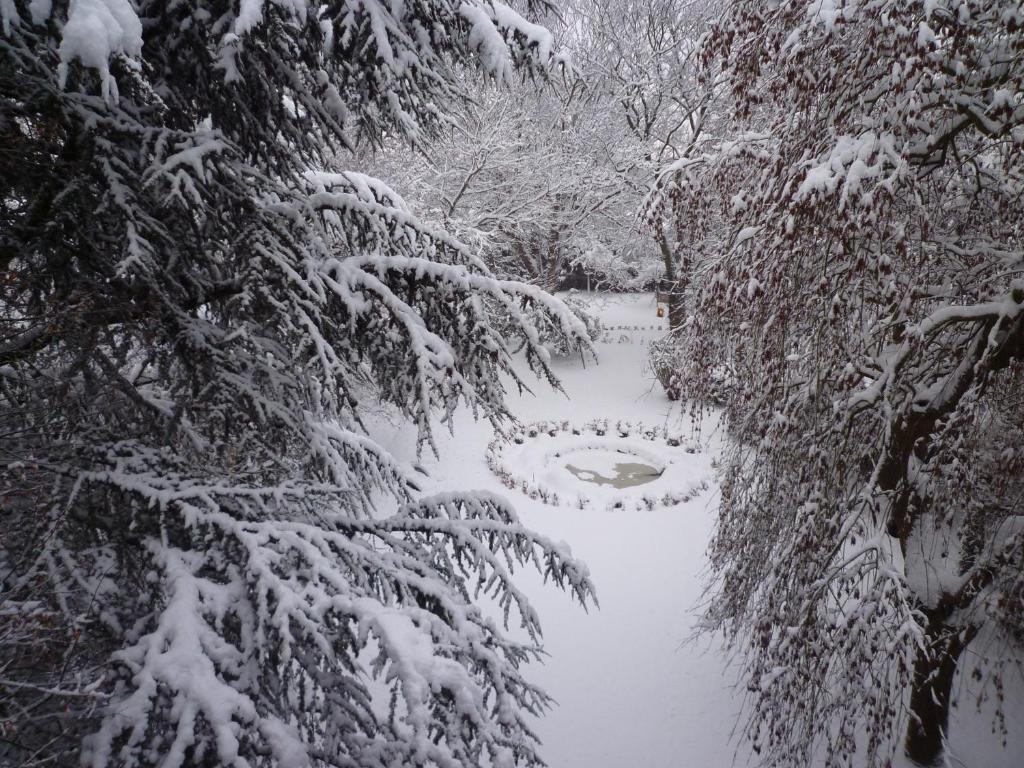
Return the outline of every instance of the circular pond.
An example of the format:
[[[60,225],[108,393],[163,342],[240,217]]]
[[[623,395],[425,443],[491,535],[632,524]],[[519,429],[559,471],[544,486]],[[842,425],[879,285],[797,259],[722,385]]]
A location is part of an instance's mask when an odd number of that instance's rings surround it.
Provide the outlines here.
[[[595,422],[579,427],[563,422],[542,422],[525,426],[515,433],[492,442],[487,453],[488,466],[505,485],[546,503],[580,508],[629,509],[652,509],[680,504],[692,499],[708,486],[711,470],[709,458],[680,438],[667,434],[663,429],[620,423],[611,427],[605,422]]]

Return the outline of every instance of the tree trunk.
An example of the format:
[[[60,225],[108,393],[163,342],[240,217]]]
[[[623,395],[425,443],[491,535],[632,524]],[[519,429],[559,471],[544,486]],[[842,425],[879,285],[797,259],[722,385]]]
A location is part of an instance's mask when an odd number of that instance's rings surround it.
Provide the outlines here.
[[[906,755],[915,764],[921,766],[938,766],[942,764],[943,742],[947,731],[951,692],[957,669],[958,660],[969,640],[964,631],[955,630],[945,626],[940,618],[930,616],[926,636],[926,648],[918,651],[910,700],[911,719],[908,728],[905,746]]]
[[[685,319],[683,298],[678,291],[678,286],[674,285],[668,296],[668,311],[669,329],[674,330],[682,326]]]
[[[679,283],[674,255],[663,230],[659,227],[656,231],[656,238],[658,243],[665,269],[665,284],[668,288],[668,321],[670,330],[674,330],[680,327],[685,319],[683,302],[682,287]]]

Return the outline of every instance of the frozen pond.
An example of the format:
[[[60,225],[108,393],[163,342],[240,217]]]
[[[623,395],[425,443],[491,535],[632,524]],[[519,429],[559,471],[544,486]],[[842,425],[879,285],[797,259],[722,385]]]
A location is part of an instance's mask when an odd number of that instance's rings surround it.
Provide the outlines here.
[[[625,461],[614,464],[611,470],[603,469],[608,474],[603,474],[595,469],[582,468],[573,464],[566,464],[565,468],[580,480],[600,486],[609,486],[620,489],[636,486],[651,482],[661,476],[662,471],[653,466],[636,461],[632,462]]]
[[[609,436],[607,424],[597,421],[579,426],[563,422],[535,422],[511,437],[503,436],[492,441],[487,450],[487,464],[506,486],[549,504],[580,509],[588,508],[648,510],[685,503],[707,488],[711,477],[709,459],[693,446],[684,446],[680,437],[670,437],[664,428],[646,427],[640,423],[617,427]]]

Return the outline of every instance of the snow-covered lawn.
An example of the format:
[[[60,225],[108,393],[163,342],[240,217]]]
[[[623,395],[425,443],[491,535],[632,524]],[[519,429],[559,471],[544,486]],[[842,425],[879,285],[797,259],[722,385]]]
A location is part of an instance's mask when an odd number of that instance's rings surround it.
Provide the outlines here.
[[[439,459],[424,455],[424,491],[487,489],[509,497],[527,526],[557,541],[564,540],[589,566],[601,607],[588,613],[532,572],[521,572],[519,582],[531,597],[541,617],[548,660],[529,672],[559,703],[537,726],[551,768],[717,768],[731,765],[737,748],[731,736],[743,697],[732,685],[723,655],[707,643],[685,643],[693,632],[707,566],[704,554],[714,523],[716,492],[713,484],[685,503],[648,510],[609,510],[601,503],[582,510],[569,505],[550,505],[508,488],[488,469],[484,454],[494,436],[490,425],[461,413],[453,436],[438,433]],[[599,365],[574,359],[556,360],[555,367],[565,389],[564,396],[537,382],[533,394],[509,397],[512,410],[523,424],[544,420],[582,425],[595,419],[641,423],[693,437],[690,423],[665,396],[647,365],[647,344],[664,333],[668,321],[656,317],[652,295],[596,295],[590,299],[608,330],[598,346]],[[953,715],[953,767],[1010,768],[1022,765],[1020,743],[1002,751],[986,717],[976,716],[970,703],[965,714]],[[687,481],[707,476],[717,434],[706,424],[699,441],[702,452],[672,455],[670,471]],[[403,459],[413,460],[413,437],[402,431],[387,446]],[[746,764],[748,755],[740,749],[737,764]],[[644,440],[633,439],[630,448],[642,448]],[[580,481],[580,488],[597,489]]]
[[[547,760],[553,768],[678,768],[682,765],[725,766],[731,762],[730,734],[738,704],[724,676],[720,656],[682,643],[692,630],[695,618],[690,609],[699,601],[703,555],[713,523],[715,493],[711,487],[684,504],[644,511],[606,510],[604,504],[583,510],[549,505],[503,486],[485,464],[485,449],[494,436],[489,423],[473,421],[467,412],[457,421],[454,438],[439,434],[440,461],[425,455],[423,463],[430,475],[425,490],[490,489],[511,499],[526,525],[554,539],[566,541],[589,566],[601,607],[588,613],[531,572],[522,572],[520,581],[541,615],[548,660],[530,673],[559,703],[537,726]],[[647,343],[663,334],[668,322],[656,317],[652,294],[597,297],[594,302],[608,331],[597,347],[600,365],[571,358],[555,361],[566,395],[537,383],[533,395],[511,396],[510,405],[520,421],[555,420],[583,424],[596,418],[666,427],[689,436],[689,425],[682,421],[647,367]],[[710,453],[673,455],[673,471],[695,477],[707,475]],[[389,446],[409,457],[409,443]]]

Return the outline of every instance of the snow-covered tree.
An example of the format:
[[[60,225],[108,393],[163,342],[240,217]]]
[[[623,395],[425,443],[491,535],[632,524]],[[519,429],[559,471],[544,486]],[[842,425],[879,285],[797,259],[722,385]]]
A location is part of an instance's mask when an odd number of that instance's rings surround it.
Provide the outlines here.
[[[742,657],[751,715],[746,731],[766,765],[852,765],[859,750],[882,766],[900,744],[919,765],[940,761],[955,681],[962,680],[965,698],[999,714],[1001,675],[1024,659],[1024,454],[1021,450],[1024,338],[1024,9],[1014,0],[888,0],[849,2],[735,0],[704,45],[705,65],[727,76],[735,121],[730,136],[671,166],[662,179],[662,197],[678,220],[678,237],[692,242],[699,301],[685,331],[676,383],[692,398],[710,400],[719,369],[731,372],[723,409],[730,439],[723,466],[720,520],[710,553],[717,576],[707,626],[723,630]]]
[[[574,3],[579,66],[587,72],[587,82],[600,94],[598,111],[615,117],[620,129],[617,154],[620,175],[632,194],[628,197],[634,228],[639,229],[646,247],[643,271],[649,274],[651,265],[660,267],[660,279],[669,288],[669,323],[675,329],[684,319],[685,276],[688,274],[689,257],[687,242],[677,239],[670,221],[655,217],[662,209],[652,208],[647,226],[634,226],[659,170],[667,163],[692,158],[700,142],[706,140],[709,126],[718,126],[714,107],[715,84],[712,79],[698,77],[698,41],[706,30],[714,6],[705,0],[577,0]]]
[[[156,766],[504,766],[541,764],[528,718],[545,710],[549,697],[523,677],[521,666],[538,653],[539,619],[510,578],[516,564],[533,565],[584,602],[592,596],[585,569],[565,549],[522,528],[505,501],[485,493],[421,497],[412,477],[370,437],[362,415],[382,401],[414,423],[424,449],[433,445],[432,429],[465,401],[480,417],[502,420],[513,349],[521,347],[533,372],[554,382],[531,317],[541,315],[571,343],[585,344],[585,328],[565,307],[533,286],[496,278],[476,252],[440,229],[423,224],[385,183],[335,165],[352,147],[397,135],[421,143],[463,97],[461,66],[508,83],[514,66],[544,71],[554,56],[550,34],[497,0],[164,3],[147,0],[2,1],[0,13],[0,452],[3,538],[0,548],[0,763],[21,765]],[[524,630],[517,641],[507,632],[510,620]]]
[[[566,4],[558,24],[564,41],[558,76],[542,91],[527,83],[511,88],[489,89],[479,93],[472,108],[452,119],[424,153],[411,153],[405,145],[394,146],[373,161],[415,203],[418,213],[451,229],[466,241],[489,243],[490,266],[499,273],[519,277],[548,288],[560,285],[572,269],[583,269],[597,281],[618,288],[648,287],[659,279],[658,268],[675,283],[678,248],[665,228],[651,238],[637,215],[661,164],[678,157],[703,135],[710,91],[695,79],[695,44],[705,25],[708,4],[670,0],[654,3],[625,3],[618,0],[583,0]]]
[[[416,206],[419,214],[458,235],[463,241],[485,245],[488,265],[499,275],[525,280],[549,290],[559,286],[580,256],[596,241],[613,242],[616,248],[629,241],[630,219],[619,220],[620,208],[615,205],[626,189],[608,156],[616,150],[618,136],[610,136],[608,120],[595,120],[589,104],[579,97],[583,90],[574,70],[565,67],[541,90],[529,81],[502,88],[484,87],[475,94],[474,104],[451,119],[444,129],[433,136],[426,152],[410,151],[406,145],[392,146],[373,161]]]

